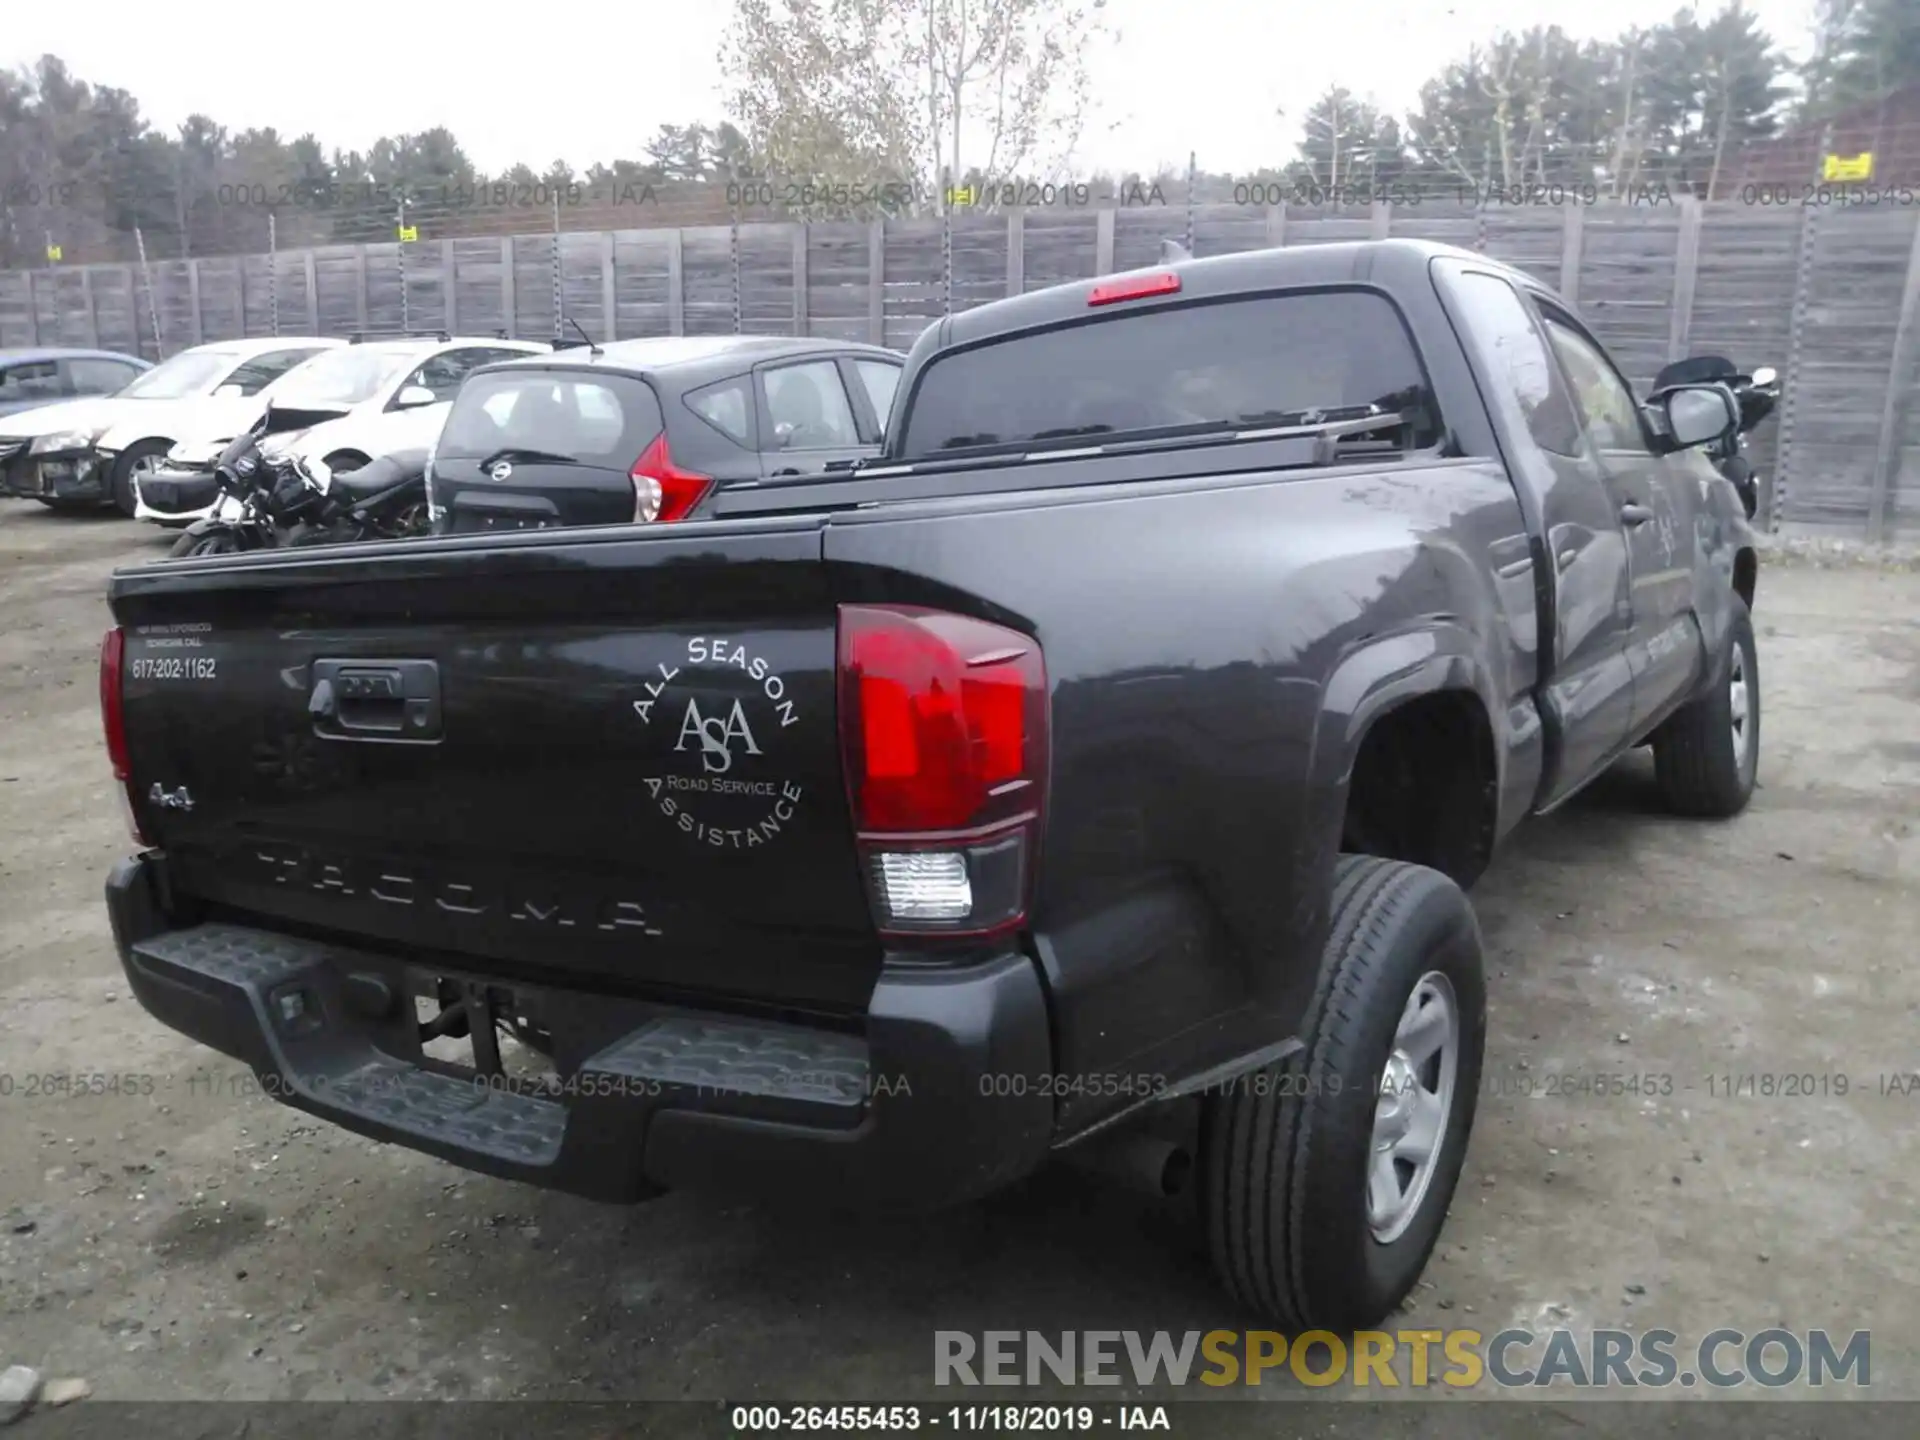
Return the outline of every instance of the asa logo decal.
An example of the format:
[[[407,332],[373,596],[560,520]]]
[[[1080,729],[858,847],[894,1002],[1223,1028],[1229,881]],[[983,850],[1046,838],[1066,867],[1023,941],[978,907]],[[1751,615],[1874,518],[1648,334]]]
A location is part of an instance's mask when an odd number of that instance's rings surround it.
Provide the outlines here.
[[[697,742],[705,770],[715,773],[724,773],[731,768],[733,758],[732,745],[736,739],[743,742],[745,754],[756,756],[761,754],[744,714],[741,701],[736,698],[729,713],[702,717],[697,698],[689,697],[675,752],[683,752],[690,738]]]
[[[674,736],[666,755],[683,757],[687,769],[642,777],[663,815],[682,832],[716,848],[751,849],[777,837],[793,817],[804,790],[797,782],[754,774],[781,732],[801,719],[784,679],[765,659],[732,640],[691,637],[679,664],[658,663],[658,679],[645,682],[646,697],[631,702],[635,715],[651,730],[656,706],[669,718],[661,727]],[[687,677],[701,689],[681,699],[670,691],[688,667],[699,667]]]

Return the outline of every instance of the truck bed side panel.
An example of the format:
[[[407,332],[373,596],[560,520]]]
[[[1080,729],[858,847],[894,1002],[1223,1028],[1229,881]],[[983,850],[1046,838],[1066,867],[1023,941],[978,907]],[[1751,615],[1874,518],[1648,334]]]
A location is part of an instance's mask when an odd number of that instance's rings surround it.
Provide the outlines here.
[[[1060,1065],[1068,1075],[1187,1074],[1281,1037],[1297,1017],[1338,840],[1350,716],[1326,715],[1329,676],[1358,649],[1395,633],[1465,636],[1456,647],[1486,658],[1479,683],[1498,749],[1526,746],[1533,768],[1518,788],[1537,779],[1537,725],[1516,736],[1536,670],[1536,608],[1524,526],[1506,472],[1495,463],[1466,461],[1388,469],[1330,471],[1093,488],[879,509],[834,519],[824,545],[844,597],[960,605],[1033,631],[1043,643],[1054,693],[1053,774],[1036,917],[1048,979],[1060,998]],[[1368,696],[1346,692],[1339,700],[1358,709]]]

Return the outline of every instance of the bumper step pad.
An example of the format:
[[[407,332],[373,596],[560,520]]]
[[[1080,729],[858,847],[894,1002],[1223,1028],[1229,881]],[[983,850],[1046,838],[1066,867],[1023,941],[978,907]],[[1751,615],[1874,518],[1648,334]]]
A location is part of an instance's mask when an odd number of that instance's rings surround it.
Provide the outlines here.
[[[522,1165],[546,1167],[557,1160],[566,1133],[566,1109],[560,1104],[426,1071],[380,1055],[325,1086],[325,1097],[332,1105],[402,1131]]]
[[[433,1072],[385,1055],[347,1027],[333,1026],[313,1039],[283,1043],[269,1024],[268,996],[283,987],[308,978],[316,991],[330,989],[329,958],[344,953],[314,942],[223,923],[210,923],[137,941],[132,947],[136,962],[157,975],[209,995],[223,988],[245,994],[280,1072],[280,1091],[302,1096],[313,1110],[344,1120],[352,1118],[465,1153],[479,1153],[522,1167],[551,1165],[558,1156],[566,1131],[566,1109],[560,1104],[490,1086],[482,1076],[464,1079]]]
[[[868,1049],[859,1037],[768,1024],[675,1017],[653,1021],[588,1061],[584,1069],[702,1092],[782,1099],[841,1108],[858,1108],[864,1103],[868,1084]]]

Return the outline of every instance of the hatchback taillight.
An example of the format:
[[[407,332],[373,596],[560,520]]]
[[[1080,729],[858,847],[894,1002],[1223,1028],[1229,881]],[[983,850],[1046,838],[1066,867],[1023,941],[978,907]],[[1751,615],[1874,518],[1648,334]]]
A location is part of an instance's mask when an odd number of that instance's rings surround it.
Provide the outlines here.
[[[916,607],[843,605],[839,611],[838,652],[841,738],[850,803],[877,926],[891,935],[992,934],[1018,928],[1026,917],[1046,788],[1049,753],[1049,704],[1044,662],[1038,642],[1022,633],[967,617]]]
[[[116,625],[105,633],[100,649],[99,688],[105,743],[129,832],[136,844],[145,847],[151,843],[141,830],[134,801],[124,719],[124,631]]]
[[[635,523],[672,522],[685,517],[698,503],[712,483],[711,477],[679,467],[673,462],[664,430],[644,452],[633,468],[631,476],[635,497]]]

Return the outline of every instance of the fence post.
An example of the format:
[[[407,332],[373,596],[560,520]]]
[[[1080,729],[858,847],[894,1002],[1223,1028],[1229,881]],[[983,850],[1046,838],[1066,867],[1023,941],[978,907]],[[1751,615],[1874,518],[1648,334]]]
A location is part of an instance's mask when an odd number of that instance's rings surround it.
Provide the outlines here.
[[[41,345],[36,278],[38,271],[28,270],[26,274],[27,304],[29,331],[29,344],[36,346]]]
[[[1284,248],[1286,244],[1287,210],[1286,204],[1283,199],[1279,204],[1267,207],[1265,218],[1265,235],[1267,248]]]
[[[252,256],[244,255],[236,258],[235,276],[238,299],[239,333],[240,338],[247,338],[251,336],[247,307],[247,274],[248,264]],[[269,266],[272,259],[269,255]]]
[[[1007,265],[1006,290],[1009,297],[1024,294],[1024,209],[1015,206],[1009,210],[1007,216]]]
[[[86,311],[88,342],[93,348],[103,348],[99,328],[97,303],[92,284],[92,267],[88,266],[81,269],[82,296]]]
[[[884,287],[885,281],[885,219],[874,219],[869,225],[868,248],[869,274],[868,299],[868,316],[869,342],[875,345],[885,345],[885,331]]]
[[[455,265],[455,241],[451,238],[444,238],[441,242],[441,253],[442,283],[444,302],[444,321],[449,335],[458,333],[457,310],[457,279]]]
[[[554,323],[554,335],[557,340],[564,330],[564,286],[561,219],[560,208],[560,188],[556,185],[553,190],[552,203],[553,232],[552,237],[552,280]]]
[[[680,227],[668,232],[668,310],[669,334],[678,336],[685,335],[684,236]]]
[[[507,338],[517,338],[517,305],[513,239],[511,234],[500,238],[501,272],[501,300],[504,330]]]
[[[362,243],[354,247],[356,292],[355,299],[356,331],[364,336],[369,327],[369,306],[367,260],[367,245]]]
[[[404,236],[405,228],[405,198],[396,200],[396,262],[400,303],[401,323],[400,329],[402,335],[410,334],[410,304],[407,279],[407,242]]]
[[[145,247],[143,230],[136,225],[135,236],[141,272],[147,293],[149,313],[155,342],[156,361],[165,358],[164,347],[151,271]],[[131,297],[137,313],[137,295]]]
[[[1667,359],[1669,363],[1685,358],[1690,332],[1698,265],[1699,245],[1703,221],[1702,205],[1696,196],[1686,195],[1679,198],[1679,231],[1677,241],[1673,297],[1670,309]]]
[[[1391,230],[1392,201],[1388,200],[1374,200],[1372,204],[1370,216],[1370,240],[1383,240],[1389,237]]]
[[[276,338],[280,333],[279,320],[277,246],[277,217],[270,212],[269,217],[268,288],[270,311],[270,334]]]
[[[1107,206],[1096,212],[1096,246],[1095,275],[1102,276],[1113,273],[1115,266],[1115,210]]]
[[[1889,501],[1897,486],[1905,442],[1909,394],[1913,374],[1916,307],[1920,307],[1920,222],[1916,224],[1904,279],[1902,298],[1891,357],[1888,385],[1880,423],[1866,537],[1871,544],[1887,540]]]
[[[810,330],[809,299],[809,227],[807,222],[801,221],[796,226],[792,239],[793,328],[795,336],[806,337]]]
[[[1563,230],[1558,291],[1570,306],[1578,306],[1579,275],[1582,260],[1585,207],[1576,201],[1563,207]]]
[[[204,324],[202,312],[199,261],[196,257],[187,260],[192,343],[198,345],[205,343]]]
[[[942,206],[941,216],[943,313],[949,317],[953,312],[952,273],[952,240],[951,223],[952,207],[949,202]]]
[[[306,309],[309,336],[320,335],[319,302],[317,287],[317,262],[313,251],[310,247],[303,254],[303,266],[306,294]]]
[[[1761,518],[1767,532],[1777,533],[1784,514],[1791,484],[1800,383],[1804,375],[1803,355],[1819,215],[1823,212],[1818,206],[1804,206],[1801,211],[1801,226],[1790,312],[1789,336],[1784,366],[1783,389],[1778,438],[1777,458],[1765,490]]]
[[[731,217],[728,229],[731,295],[732,334],[742,334],[741,280],[739,252],[738,221]]]
[[[1190,151],[1186,190],[1185,227],[1183,247],[1188,255],[1194,254],[1194,238],[1197,172],[1197,152]]]
[[[601,323],[606,340],[618,340],[620,336],[620,283],[612,268],[614,253],[612,249],[612,230],[601,230]]]

